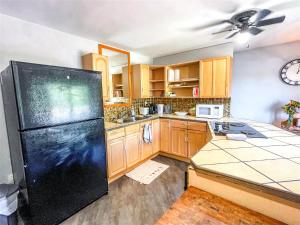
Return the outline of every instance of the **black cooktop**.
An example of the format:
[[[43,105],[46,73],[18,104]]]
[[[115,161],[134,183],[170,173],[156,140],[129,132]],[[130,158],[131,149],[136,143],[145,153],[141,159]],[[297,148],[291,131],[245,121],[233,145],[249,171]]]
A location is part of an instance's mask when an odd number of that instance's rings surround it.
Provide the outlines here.
[[[253,128],[248,125],[244,123],[230,122],[211,122],[212,126],[212,127],[214,130],[215,135],[221,136],[225,136],[227,134],[244,134],[249,138],[266,138],[266,136],[262,134]]]

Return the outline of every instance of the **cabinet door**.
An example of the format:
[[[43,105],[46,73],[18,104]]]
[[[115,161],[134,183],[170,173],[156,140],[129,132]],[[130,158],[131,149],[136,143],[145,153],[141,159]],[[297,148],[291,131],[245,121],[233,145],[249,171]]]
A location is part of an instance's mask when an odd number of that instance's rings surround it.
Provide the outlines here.
[[[226,97],[227,75],[227,59],[225,58],[220,58],[218,59],[214,59],[213,62],[213,96],[216,97]]]
[[[188,157],[190,158],[198,152],[206,143],[206,132],[193,130],[188,130]]]
[[[117,174],[126,170],[126,166],[125,147],[125,142],[124,137],[121,137],[107,142],[107,149],[108,169],[108,176],[111,177]]]
[[[102,73],[102,85],[103,99],[107,99],[109,97],[109,93],[108,70],[108,58],[104,56],[98,55],[94,57],[94,70],[103,72]]]
[[[141,65],[141,69],[140,67],[141,73],[141,96],[142,98],[146,98],[150,96],[149,83],[149,78],[150,74],[149,67],[148,65]]]
[[[126,151],[127,167],[130,167],[136,164],[140,161],[140,133],[134,133],[127,136],[126,135],[126,140],[125,147]]]
[[[160,123],[159,119],[157,119],[152,121],[153,133],[153,154],[159,152],[160,150]]]
[[[143,136],[144,125],[147,124],[151,125],[152,123],[150,122],[152,121],[141,124],[142,127],[140,135],[141,137],[141,160],[147,159],[146,158],[151,156],[153,151],[153,143],[147,143],[144,141]],[[153,135],[153,132],[152,133]]]
[[[200,91],[200,97],[212,97],[213,95],[213,61],[211,60],[202,60],[200,64]]]
[[[161,119],[160,122],[160,151],[168,153],[171,153],[170,144],[170,121],[166,119]]]
[[[187,129],[182,128],[178,128],[172,127],[171,132],[171,153],[175,155],[183,157],[187,157]]]

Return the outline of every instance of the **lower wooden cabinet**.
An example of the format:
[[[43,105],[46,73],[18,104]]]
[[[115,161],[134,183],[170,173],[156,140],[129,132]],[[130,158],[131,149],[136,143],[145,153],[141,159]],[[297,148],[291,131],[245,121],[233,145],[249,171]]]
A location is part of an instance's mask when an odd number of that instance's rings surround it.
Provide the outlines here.
[[[161,151],[162,152],[179,157],[186,158],[184,159],[190,158],[195,154],[207,143],[207,125],[203,122],[189,122],[181,120],[158,119],[149,121],[138,124],[130,125],[124,128],[121,128],[106,132],[107,144],[107,153],[108,173],[108,177],[112,180],[128,171],[146,159]],[[145,143],[143,139],[143,130],[145,124],[152,125],[152,129],[153,143]]]
[[[111,140],[110,139],[107,143],[107,153],[108,173],[108,177],[113,177],[113,176],[126,170],[127,165],[126,164],[125,142],[125,137],[121,137]]]
[[[206,144],[207,138],[206,139],[207,135],[206,132],[195,130],[188,130],[188,135],[187,139],[188,147],[187,145],[188,151],[188,157],[190,158],[194,156],[199,150],[200,149]]]
[[[152,142],[153,148],[153,154],[158,153],[160,150],[160,123],[159,119],[157,119],[152,121],[153,138],[153,144]]]
[[[144,127],[147,123],[147,125],[151,125],[152,127],[152,121],[148,121],[148,122],[141,123],[141,133],[140,131],[141,135],[141,160],[143,160],[151,156],[153,151],[153,144],[151,143],[147,143],[144,141],[143,134]]]
[[[127,135],[126,138],[125,142],[126,158],[127,166],[128,168],[133,166],[139,162],[141,158],[140,151],[140,133],[132,133],[134,134]]]
[[[177,155],[175,156],[187,157],[187,129],[183,128],[172,127],[171,132],[171,133],[171,154]]]
[[[170,142],[170,121],[167,119],[161,119],[160,122],[160,151],[168,153],[171,153]]]

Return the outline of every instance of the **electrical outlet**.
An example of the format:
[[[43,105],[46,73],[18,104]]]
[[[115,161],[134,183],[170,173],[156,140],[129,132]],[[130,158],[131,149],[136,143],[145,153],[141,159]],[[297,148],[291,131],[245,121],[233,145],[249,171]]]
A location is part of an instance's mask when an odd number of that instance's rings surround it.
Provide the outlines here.
[[[9,183],[13,183],[14,182],[13,175],[14,174],[9,174],[7,177],[8,184]]]

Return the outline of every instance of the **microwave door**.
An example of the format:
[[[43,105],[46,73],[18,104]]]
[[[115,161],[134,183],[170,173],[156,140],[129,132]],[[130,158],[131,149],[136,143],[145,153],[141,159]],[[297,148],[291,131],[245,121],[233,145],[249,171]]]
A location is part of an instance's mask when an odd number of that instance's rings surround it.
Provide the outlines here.
[[[197,112],[199,112],[199,116],[202,117],[202,116],[205,117],[210,118],[212,114],[212,108],[210,107],[199,107],[199,111]]]

